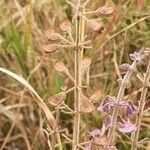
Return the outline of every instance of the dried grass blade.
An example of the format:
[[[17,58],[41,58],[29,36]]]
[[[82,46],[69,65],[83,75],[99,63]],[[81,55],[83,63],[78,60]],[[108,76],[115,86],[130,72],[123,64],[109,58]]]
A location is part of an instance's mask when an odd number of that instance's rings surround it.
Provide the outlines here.
[[[54,127],[55,121],[54,117],[51,112],[47,106],[43,101],[42,99],[38,94],[28,82],[24,79],[18,75],[8,70],[1,67],[0,68],[0,72],[2,72],[10,76],[18,81],[22,84],[27,88],[28,88],[28,90],[36,96],[38,100],[36,101],[39,106],[43,111],[44,112],[46,117],[48,121],[50,126],[53,127]]]

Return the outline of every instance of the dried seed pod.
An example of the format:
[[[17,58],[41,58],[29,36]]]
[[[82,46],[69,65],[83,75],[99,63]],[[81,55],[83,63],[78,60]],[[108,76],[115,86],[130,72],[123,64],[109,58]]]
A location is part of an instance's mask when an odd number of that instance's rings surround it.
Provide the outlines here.
[[[60,47],[60,45],[56,44],[52,44],[48,45],[42,45],[42,49],[47,53],[50,53],[55,51],[59,49]]]
[[[65,100],[66,96],[67,95],[63,92],[59,93],[59,94],[49,97],[49,100],[48,100],[51,105],[54,106],[58,106],[61,102]]]
[[[94,92],[89,99],[90,99],[92,103],[94,103],[98,101],[102,94],[102,90],[100,89],[95,90]]]
[[[62,76],[64,74],[68,76],[71,81],[74,82],[74,79],[70,73],[68,69],[62,61],[57,61],[54,67],[56,71],[58,71]]]
[[[99,16],[109,16],[113,14],[115,10],[115,7],[113,6],[105,5],[103,6],[98,8],[95,12],[96,15]]]
[[[90,102],[90,98],[89,100],[85,95],[81,94],[81,111],[85,113],[89,113],[93,111],[95,109],[94,105]]]
[[[84,72],[85,74],[86,72],[90,66],[91,62],[91,59],[89,58],[83,58],[81,61],[81,73],[83,76]]]
[[[54,31],[56,30],[50,29],[49,29],[45,31],[45,34],[47,38],[53,41],[61,40],[63,37],[58,33]]]
[[[94,20],[89,20],[87,24],[89,29],[90,29],[95,32],[101,32],[105,29],[104,28],[102,24]]]
[[[121,65],[120,64],[119,68],[121,72],[126,72],[130,70],[131,68],[129,64],[125,63]]]
[[[71,33],[71,24],[68,20],[64,20],[63,21],[62,20],[60,24],[60,28],[63,32],[70,33]]]
[[[57,61],[54,67],[56,71],[57,71],[61,73],[65,73],[69,71],[68,70],[63,62],[64,61]]]
[[[94,138],[92,141],[92,144],[91,149],[94,150],[103,150],[104,148],[108,143],[108,137],[104,135],[103,136]]]

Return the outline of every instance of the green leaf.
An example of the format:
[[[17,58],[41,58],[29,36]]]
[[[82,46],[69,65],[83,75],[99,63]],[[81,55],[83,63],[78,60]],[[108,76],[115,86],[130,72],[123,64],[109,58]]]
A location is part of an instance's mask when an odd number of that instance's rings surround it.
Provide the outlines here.
[[[119,0],[111,0],[117,5],[118,5]]]
[[[62,77],[58,74],[56,74],[55,77],[55,87],[56,93],[57,93],[61,92],[61,88],[63,85]]]

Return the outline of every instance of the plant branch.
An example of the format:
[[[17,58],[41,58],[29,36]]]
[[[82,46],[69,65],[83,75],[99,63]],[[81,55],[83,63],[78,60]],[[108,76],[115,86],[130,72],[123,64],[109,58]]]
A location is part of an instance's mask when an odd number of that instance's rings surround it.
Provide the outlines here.
[[[147,83],[149,82],[150,78],[150,60],[147,68],[147,69],[145,78],[143,84],[143,88],[141,94],[139,105],[139,113],[136,119],[136,125],[137,129],[134,134],[133,137],[132,149],[131,147],[132,150],[137,150],[138,144],[139,135],[141,124],[143,113],[144,108],[145,104],[146,95],[148,91],[148,88]]]
[[[74,121],[73,138],[73,144],[72,148],[73,150],[77,149],[77,148],[79,144],[80,125],[80,99],[81,95],[80,97],[81,80],[81,68],[80,64],[81,58],[81,50],[79,46],[80,40],[80,23],[81,25],[80,20],[79,12],[80,6],[80,0],[78,0],[77,12],[76,23],[76,41],[75,58],[75,83],[74,100],[74,108],[75,112],[77,112],[74,117]]]
[[[111,124],[108,134],[108,139],[109,137],[108,143],[105,149],[108,150],[106,149],[110,147],[108,146],[111,146],[113,141],[116,128],[117,114],[118,116],[119,107],[119,103],[123,98],[124,94],[127,84],[127,83],[129,80],[133,72],[133,71],[136,67],[137,62],[135,61],[134,61],[131,66],[131,69],[128,70],[121,83],[119,91],[117,96],[117,100],[116,104],[117,103],[116,107],[115,107],[113,112]]]

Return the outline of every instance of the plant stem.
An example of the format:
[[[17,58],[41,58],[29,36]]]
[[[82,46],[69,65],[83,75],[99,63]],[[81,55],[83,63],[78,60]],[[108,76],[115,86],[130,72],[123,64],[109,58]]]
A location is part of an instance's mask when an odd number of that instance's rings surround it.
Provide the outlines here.
[[[119,103],[123,98],[127,83],[129,81],[131,74],[132,76],[133,71],[136,67],[137,62],[135,61],[134,61],[131,66],[131,69],[128,70],[121,83],[117,97],[117,102],[115,103],[117,103],[116,107],[115,107],[113,112],[111,124],[108,134],[108,143],[105,149],[107,150],[109,147],[110,145],[111,147],[114,137],[116,128],[117,114],[118,116],[119,107]]]
[[[63,150],[63,146],[61,141],[60,134],[57,128],[57,133],[56,133],[58,144],[58,148],[59,150]]]
[[[59,130],[59,120],[60,112],[59,108],[57,108],[56,117],[56,121],[54,129],[55,132],[55,136],[53,138],[56,136],[56,137],[58,144],[58,150],[63,150],[63,148],[60,135]]]
[[[144,108],[145,104],[146,95],[148,91],[148,87],[147,85],[150,79],[150,60],[147,68],[147,69],[145,78],[143,83],[143,87],[140,99],[139,106],[139,113],[136,119],[136,125],[137,129],[134,134],[133,137],[133,141],[131,150],[137,150],[138,144],[139,135],[141,124],[143,113]]]
[[[82,25],[81,32],[81,40],[83,40],[85,36],[85,19],[81,18],[81,27]],[[90,70],[88,69],[86,73],[86,83],[88,86],[90,81],[89,80],[90,76],[89,78],[90,74],[89,76],[90,73]],[[83,58],[84,54],[84,47],[81,51],[81,58]],[[82,14],[86,13],[85,12],[85,7],[86,5],[83,6]]]
[[[81,42],[84,38],[85,34],[85,19],[81,18],[81,27],[82,25],[81,32]],[[84,49],[82,47],[81,54],[81,58],[83,58],[84,53]],[[83,7],[82,13],[86,12],[85,11],[85,7]]]
[[[74,106],[75,112],[77,112],[74,117],[74,121],[73,138],[73,145],[72,149],[75,150],[79,144],[80,125],[80,96],[81,80],[81,68],[80,64],[81,58],[81,49],[79,48],[80,38],[80,18],[79,14],[80,0],[78,0],[78,8],[77,12],[76,27],[76,41],[75,58],[75,83],[74,100]]]

